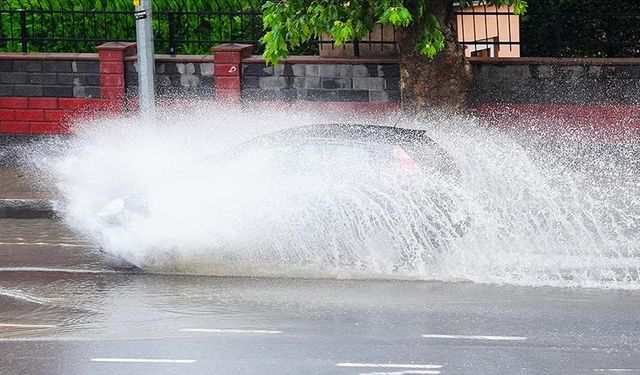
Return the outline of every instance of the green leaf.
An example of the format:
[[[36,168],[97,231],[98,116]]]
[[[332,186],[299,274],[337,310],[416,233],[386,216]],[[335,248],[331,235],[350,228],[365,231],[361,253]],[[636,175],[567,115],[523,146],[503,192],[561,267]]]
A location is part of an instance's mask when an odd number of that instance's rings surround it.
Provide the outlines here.
[[[384,25],[389,23],[395,26],[400,26],[405,27],[409,25],[413,19],[411,14],[406,7],[400,5],[400,6],[389,7],[384,10],[383,14],[379,18],[378,22]]]
[[[334,26],[332,30],[331,29],[331,34],[334,39],[335,45],[340,45],[349,40],[353,37],[354,33],[351,21],[350,20],[346,22],[338,21],[334,21]]]
[[[514,9],[514,14],[519,15],[523,14],[526,12],[528,5],[526,2],[522,1],[515,4]]]
[[[433,59],[437,53],[445,48],[445,38],[439,21],[432,15],[427,15],[425,26],[420,35],[416,48],[418,52],[426,56],[430,59]]]

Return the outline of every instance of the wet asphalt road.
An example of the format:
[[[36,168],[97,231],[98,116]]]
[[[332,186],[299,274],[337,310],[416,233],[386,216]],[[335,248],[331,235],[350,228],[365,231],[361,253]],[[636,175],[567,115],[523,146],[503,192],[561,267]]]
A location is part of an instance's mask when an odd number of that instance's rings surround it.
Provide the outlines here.
[[[0,220],[0,374],[407,374],[573,374],[640,373],[640,292],[492,286],[466,283],[229,278],[153,275],[113,270],[100,255],[53,220]]]

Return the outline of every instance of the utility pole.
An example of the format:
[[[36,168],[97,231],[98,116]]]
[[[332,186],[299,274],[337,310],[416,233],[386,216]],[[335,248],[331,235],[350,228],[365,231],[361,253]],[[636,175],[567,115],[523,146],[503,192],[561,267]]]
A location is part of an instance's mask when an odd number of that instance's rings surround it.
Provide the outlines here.
[[[140,113],[142,117],[149,118],[153,117],[155,113],[154,69],[155,65],[154,58],[154,47],[152,23],[152,0],[132,0],[135,7],[137,50],[138,78],[138,92]]]

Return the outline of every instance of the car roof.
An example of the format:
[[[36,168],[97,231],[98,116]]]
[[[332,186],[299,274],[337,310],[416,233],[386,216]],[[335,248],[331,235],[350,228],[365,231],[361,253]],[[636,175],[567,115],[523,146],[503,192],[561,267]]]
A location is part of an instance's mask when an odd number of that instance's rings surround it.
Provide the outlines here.
[[[433,142],[426,132],[422,130],[409,129],[385,126],[362,124],[343,124],[331,123],[325,124],[309,125],[286,129],[265,135],[259,138],[266,140],[300,140],[309,139],[338,140],[358,142],[372,142],[384,144],[392,144],[400,142],[422,141],[428,143]]]

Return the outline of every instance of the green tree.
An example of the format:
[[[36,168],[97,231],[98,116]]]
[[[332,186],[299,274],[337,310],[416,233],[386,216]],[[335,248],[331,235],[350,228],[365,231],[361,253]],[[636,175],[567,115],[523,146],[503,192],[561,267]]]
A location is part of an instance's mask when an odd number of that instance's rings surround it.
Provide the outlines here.
[[[280,0],[266,2],[264,6],[263,21],[266,33],[261,41],[265,46],[264,56],[268,64],[277,64],[279,60],[288,56],[290,50],[324,34],[330,35],[338,45],[350,40],[359,40],[377,23],[384,25],[391,24],[397,28],[396,34],[400,55],[402,101],[407,107],[458,107],[466,105],[466,95],[470,79],[470,67],[464,58],[462,47],[458,44],[455,28],[454,5],[453,0]],[[526,8],[526,0],[485,0],[489,4],[514,6],[515,13],[523,13]],[[465,7],[474,5],[474,0],[460,0],[458,5]]]

